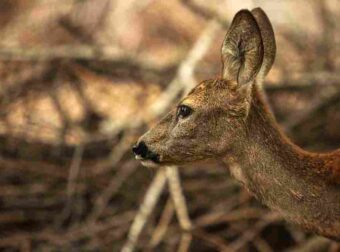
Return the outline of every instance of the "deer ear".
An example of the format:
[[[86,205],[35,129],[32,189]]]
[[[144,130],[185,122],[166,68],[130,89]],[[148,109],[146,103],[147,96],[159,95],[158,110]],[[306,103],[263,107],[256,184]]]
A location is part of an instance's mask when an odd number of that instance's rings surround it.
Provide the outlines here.
[[[228,31],[222,46],[222,59],[223,65],[222,74],[224,79],[236,81],[239,85],[243,85],[255,79],[255,78],[261,67],[263,58],[263,45],[260,30],[255,19],[249,10],[241,10],[236,14]]]
[[[257,23],[260,29],[262,39],[264,48],[264,54],[262,66],[260,70],[260,75],[263,77],[267,75],[267,74],[270,70],[274,62],[276,53],[276,45],[274,33],[272,26],[269,19],[265,13],[261,8],[256,8],[251,11],[251,12],[256,20]]]

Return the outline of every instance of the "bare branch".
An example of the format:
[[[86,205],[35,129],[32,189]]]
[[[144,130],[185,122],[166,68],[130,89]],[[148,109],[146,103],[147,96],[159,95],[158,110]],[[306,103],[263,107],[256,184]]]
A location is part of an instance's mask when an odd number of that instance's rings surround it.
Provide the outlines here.
[[[168,166],[166,167],[165,167],[167,179],[169,184],[170,192],[171,196],[173,200],[176,212],[181,228],[185,231],[190,231],[192,227],[192,224],[189,217],[185,199],[183,194],[178,171],[178,167],[174,166]]]
[[[52,48],[50,47],[24,48],[11,48],[9,47],[0,49],[0,59],[3,60],[40,61],[45,61],[57,59],[69,59],[88,60],[92,59],[99,60],[110,60],[120,58],[124,58],[129,57],[123,51],[116,47],[94,47],[92,46],[78,45],[76,46],[60,46]]]
[[[268,225],[274,222],[283,219],[277,213],[271,212],[270,212],[261,219],[251,228],[244,232],[242,236],[240,237],[235,241],[231,243],[225,251],[237,251],[243,247],[246,243],[254,239],[258,234],[260,232]]]
[[[141,232],[146,223],[148,218],[153,210],[163,190],[166,182],[166,177],[164,169],[159,169],[157,173],[147,191],[145,195],[144,201],[143,201],[135,218],[129,231],[127,240],[122,249],[122,252],[129,252],[134,251],[137,242]]]
[[[157,246],[160,243],[168,228],[168,226],[173,216],[174,212],[174,207],[171,199],[169,198],[165,206],[162,214],[158,224],[154,231],[153,232],[150,243],[150,247],[153,248]]]
[[[183,233],[181,237],[180,246],[179,244],[178,252],[188,252],[190,248],[190,246],[192,239],[192,234],[190,233]]]
[[[136,169],[136,166],[131,165],[131,163],[128,163],[128,165],[123,165],[119,171],[117,173],[112,179],[110,183],[100,194],[97,198],[95,204],[94,203],[94,208],[91,214],[88,218],[88,222],[95,222],[100,216],[108,204],[110,199],[116,194],[123,184]]]
[[[181,0],[182,3],[193,12],[208,20],[213,19],[217,20],[221,25],[225,27],[229,27],[229,24],[228,20],[226,20],[224,16],[218,15],[220,14],[216,12],[207,8],[206,8],[195,2],[195,0]]]
[[[181,63],[178,69],[176,77],[172,81],[168,86],[166,90],[161,94],[159,98],[152,106],[150,110],[152,115],[157,117],[163,113],[177,96],[184,90],[187,92],[191,89],[197,84],[195,79],[193,75],[195,68],[198,62],[202,59],[209,49],[211,44],[214,40],[215,35],[220,28],[220,25],[214,20],[208,23],[205,29],[200,36],[192,48],[187,55],[186,59]]]

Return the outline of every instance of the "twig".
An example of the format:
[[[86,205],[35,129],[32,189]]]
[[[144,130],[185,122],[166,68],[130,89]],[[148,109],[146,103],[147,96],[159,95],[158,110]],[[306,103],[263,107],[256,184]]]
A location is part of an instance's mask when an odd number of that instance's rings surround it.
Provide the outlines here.
[[[257,236],[253,241],[254,246],[256,247],[259,252],[273,252],[273,250],[268,243],[268,242],[263,239],[259,236]]]
[[[108,164],[110,165],[103,166],[99,169],[98,170],[97,172],[102,174],[110,170],[112,166],[113,167],[116,166],[116,165],[131,148],[131,146],[135,140],[135,138],[133,133],[134,129],[130,129],[130,133],[126,131],[123,137],[119,142],[113,149],[110,154],[108,160]],[[115,133],[111,133],[111,136],[118,134],[117,130]]]
[[[80,171],[81,164],[84,148],[83,144],[79,144],[75,150],[74,157],[71,164],[70,169],[68,180],[67,189],[67,195],[70,200],[73,196],[76,190],[76,181]]]
[[[174,212],[174,208],[172,200],[169,198],[166,204],[162,214],[159,222],[157,226],[153,232],[150,243],[150,247],[153,248],[157,246],[160,242],[165,234],[168,228],[168,226],[173,216]]]
[[[188,252],[190,248],[190,246],[192,239],[192,234],[190,233],[183,233],[181,237],[180,246],[179,244],[178,252]]]
[[[147,220],[154,208],[164,188],[166,181],[165,169],[159,169],[157,173],[147,191],[144,199],[135,218],[129,231],[127,240],[123,247],[121,251],[124,252],[129,252],[133,251],[135,247],[140,234]]]
[[[178,219],[182,230],[187,231],[181,234],[181,240],[179,245],[178,252],[185,252],[189,250],[190,245],[192,238],[192,234],[186,232],[192,230],[192,224],[188,214],[188,210],[180,182],[179,172],[178,171],[178,167],[174,166],[165,166],[167,179],[169,184],[170,192],[171,197],[173,201]]]
[[[288,130],[292,130],[293,129],[302,123],[306,120],[313,114],[321,108],[333,101],[333,100],[338,98],[340,93],[339,94],[340,90],[338,87],[333,87],[328,90],[328,92],[324,93],[320,101],[316,102],[313,104],[307,109],[303,113],[299,113],[290,117],[292,118],[286,122],[283,127]]]
[[[193,235],[207,242],[212,245],[218,249],[218,251],[227,251],[228,247],[228,246],[224,240],[217,236],[211,235],[202,230],[197,229],[193,231]]]
[[[202,33],[192,48],[189,52],[186,58],[180,65],[177,72],[176,76],[169,85],[165,91],[161,94],[159,98],[152,106],[150,110],[151,111],[150,115],[157,117],[163,113],[177,96],[185,89],[185,93],[186,92],[193,88],[196,84],[196,82],[193,75],[195,67],[200,60],[204,57],[214,39],[215,36],[220,27],[219,23],[213,20],[208,23],[206,29]]]
[[[42,61],[47,61],[57,59],[66,59],[89,60],[93,59],[98,60],[110,60],[120,58],[124,59],[132,56],[127,55],[120,49],[116,47],[98,47],[82,45],[76,46],[57,46],[53,48],[49,47],[23,48],[9,48],[11,47],[4,48],[0,48],[0,58],[1,60]]]
[[[232,222],[242,220],[252,219],[256,219],[262,216],[263,216],[266,211],[262,209],[252,208],[248,208],[247,207],[243,208],[237,209],[231,212],[227,211],[230,209],[227,209],[223,212],[213,212],[204,216],[201,217],[196,220],[196,225],[202,228],[202,227],[206,227],[220,223],[227,222]]]
[[[47,241],[52,244],[59,245],[64,245],[68,243],[80,240],[94,235],[98,233],[112,229],[121,226],[126,227],[128,222],[130,222],[134,214],[132,210],[119,215],[115,215],[107,220],[101,222],[91,223],[85,223],[80,226],[72,228],[67,231],[63,233],[52,231],[49,227],[43,230],[38,232],[19,232],[12,236],[8,237],[0,237],[0,247],[5,246],[10,243],[14,241],[20,241],[24,239],[28,239],[34,241]],[[118,233],[122,231],[117,230]],[[126,231],[124,229],[123,233]]]
[[[97,198],[94,204],[94,208],[91,214],[88,218],[88,222],[93,222],[97,220],[107,206],[110,200],[118,191],[130,175],[136,170],[136,166],[135,165],[131,165],[131,161],[128,165],[123,165],[119,171],[117,173],[112,179],[110,183],[101,193]]]
[[[337,28],[336,24],[331,15],[327,7],[327,3],[324,1],[314,1],[315,9],[318,13],[317,18],[319,19],[318,22],[321,26],[322,35],[322,39],[319,43],[319,50],[323,52],[321,57],[320,54],[319,60],[322,67],[328,70],[335,71],[335,67],[336,65],[334,57],[334,48],[335,39],[334,35]]]
[[[262,231],[267,225],[279,220],[282,218],[277,213],[271,212],[270,212],[261,219],[251,228],[245,231],[241,237],[240,237],[235,241],[231,243],[225,251],[237,251],[243,247],[246,243],[254,239],[258,234],[258,233]]]
[[[57,225],[61,225],[64,220],[69,216],[72,210],[74,201],[74,194],[76,193],[77,187],[77,179],[79,175],[83,154],[84,149],[84,145],[80,143],[75,150],[73,159],[70,167],[67,186],[67,202],[64,208],[63,209],[61,214],[56,221],[57,221]]]
[[[198,4],[193,0],[181,0],[182,3],[193,12],[199,15],[205,19],[214,19],[218,21],[219,23],[225,27],[229,27],[229,22],[222,16],[218,13],[214,11],[204,7]]]
[[[309,73],[305,73],[297,78],[286,78],[280,82],[265,82],[265,87],[267,91],[296,90],[303,90],[319,86],[328,88],[330,86],[340,85],[340,75],[337,73],[326,71],[318,71],[320,72]]]
[[[295,249],[287,250],[290,252],[309,252],[324,251],[328,251],[332,243],[332,241],[326,238],[318,236],[315,236],[309,239],[305,242],[294,248]]]
[[[176,212],[181,228],[185,231],[190,231],[192,227],[192,224],[189,217],[185,199],[183,194],[179,176],[178,169],[176,166],[167,166],[166,168],[165,166],[167,180],[168,180],[170,191],[171,196],[173,200]]]
[[[83,65],[85,65],[93,70],[99,71],[97,64],[101,62],[100,70],[102,73],[104,67],[106,72],[112,72],[114,68],[122,67],[135,69],[140,69],[140,71],[144,71],[155,74],[163,74],[164,69],[172,69],[182,58],[175,59],[170,65],[165,66],[151,61],[133,53],[129,53],[118,47],[110,46],[82,45],[66,45],[67,46],[43,47],[32,47],[28,48],[14,47],[4,47],[0,48],[0,60],[5,61],[11,61],[15,60],[35,62],[39,62],[63,60],[76,60]],[[109,66],[105,67],[105,63],[109,63]],[[91,65],[91,60],[95,63]]]

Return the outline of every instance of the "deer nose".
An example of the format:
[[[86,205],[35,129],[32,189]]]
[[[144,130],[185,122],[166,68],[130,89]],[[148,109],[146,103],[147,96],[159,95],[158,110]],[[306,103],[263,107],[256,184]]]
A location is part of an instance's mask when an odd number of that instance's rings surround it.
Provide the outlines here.
[[[143,158],[146,158],[149,151],[147,146],[146,145],[142,140],[141,142],[137,143],[134,147],[133,145],[132,151],[133,151],[135,155],[139,155]]]

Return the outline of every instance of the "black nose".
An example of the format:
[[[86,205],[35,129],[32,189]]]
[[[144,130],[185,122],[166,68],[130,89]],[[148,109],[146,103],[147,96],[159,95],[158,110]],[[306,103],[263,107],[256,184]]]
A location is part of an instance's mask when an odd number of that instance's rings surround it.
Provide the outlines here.
[[[139,155],[143,158],[146,158],[149,151],[147,146],[146,145],[142,140],[141,142],[137,144],[134,147],[133,145],[132,151],[135,153],[133,154]]]

